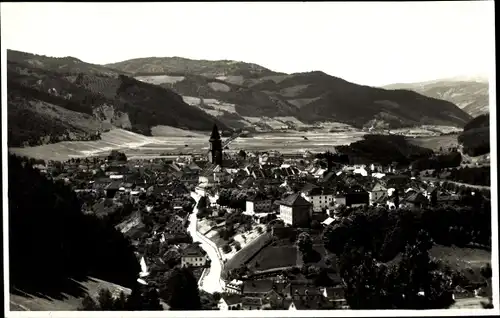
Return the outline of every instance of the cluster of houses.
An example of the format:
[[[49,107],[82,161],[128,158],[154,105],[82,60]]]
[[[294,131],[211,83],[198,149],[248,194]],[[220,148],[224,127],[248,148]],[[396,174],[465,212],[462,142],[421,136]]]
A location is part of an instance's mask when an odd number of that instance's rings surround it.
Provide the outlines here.
[[[326,227],[338,219],[341,207],[384,206],[393,209],[399,207],[420,207],[439,204],[452,204],[459,199],[458,195],[413,177],[409,171],[397,171],[394,166],[384,167],[376,164],[364,165],[326,164],[309,153],[284,156],[276,152],[253,154],[249,153],[243,158],[225,158],[218,129],[215,125],[210,140],[208,160],[198,156],[184,156],[170,161],[159,159],[118,162],[102,158],[73,159],[63,164],[49,163],[37,166],[41,171],[72,185],[76,191],[87,197],[93,197],[93,203],[85,206],[92,213],[100,214],[95,209],[105,205],[98,202],[131,203],[141,214],[154,213],[169,215],[167,223],[155,227],[146,240],[140,222],[122,224],[118,227],[124,233],[142,244],[162,243],[187,236],[187,223],[192,191],[207,197],[212,206],[218,207],[217,199],[221,189],[234,189],[251,193],[246,198],[244,214],[253,216],[254,222],[265,224],[274,219],[281,219],[287,227],[310,227],[313,220]],[[304,309],[346,308],[342,287],[318,287],[268,280],[228,281],[225,292],[218,305],[220,310]],[[209,259],[199,245],[181,241],[177,246],[181,256],[181,266],[200,268],[206,267]]]
[[[348,307],[344,297],[344,290],[340,284],[334,287],[319,287],[299,282],[276,281],[268,279],[266,280],[248,280],[244,281],[234,280],[226,284],[225,292],[223,293],[218,305],[219,310],[264,310],[268,309],[289,310],[308,310],[331,309],[347,309]]]

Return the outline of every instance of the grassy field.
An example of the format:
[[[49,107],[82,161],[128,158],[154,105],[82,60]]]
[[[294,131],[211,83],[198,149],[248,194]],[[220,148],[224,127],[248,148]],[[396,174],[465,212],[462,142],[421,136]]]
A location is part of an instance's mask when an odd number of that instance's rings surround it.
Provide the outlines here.
[[[432,248],[430,252],[430,255],[439,259],[450,265],[450,267],[458,270],[462,270],[470,280],[481,280],[480,267],[492,261],[491,252],[475,248],[462,248],[437,245]]]
[[[204,153],[208,150],[210,136],[196,132],[184,131],[166,126],[156,127],[154,132],[159,135],[152,137],[145,136],[121,129],[115,129],[102,134],[102,140],[94,141],[86,141],[64,142],[34,147],[20,148],[10,148],[9,151],[20,155],[47,160],[66,160],[73,157],[82,157],[96,155],[104,155],[115,149],[123,152],[129,157],[136,157],[147,156],[152,157],[167,153],[185,154]],[[362,138],[364,132],[327,133],[299,132],[260,133],[248,138],[238,138],[230,144],[227,151],[237,151],[241,149],[249,151],[263,151],[276,150],[286,153],[297,153],[307,150],[314,152],[324,151],[335,146],[348,144]]]
[[[480,268],[484,265],[491,262],[491,252],[476,248],[461,248],[453,246],[451,247],[439,245],[435,245],[431,249],[429,253],[431,257],[433,257],[442,261],[448,265],[453,269],[462,272],[469,281],[474,282],[480,282],[484,280],[480,273]],[[387,264],[394,264],[400,260],[400,256],[398,256]]]
[[[408,141],[413,144],[430,149],[434,151],[438,151],[441,149],[445,150],[451,147],[458,147],[458,142],[457,140],[458,134],[451,135],[435,136],[425,137],[407,138]]]
[[[267,246],[254,256],[248,263],[248,268],[259,271],[283,267],[294,266],[298,264],[298,259],[300,256],[295,246]]]
[[[241,266],[246,263],[264,247],[271,242],[272,237],[271,233],[266,233],[259,237],[237,253],[229,260],[228,260],[223,269],[223,275],[227,274],[229,270],[235,269]]]

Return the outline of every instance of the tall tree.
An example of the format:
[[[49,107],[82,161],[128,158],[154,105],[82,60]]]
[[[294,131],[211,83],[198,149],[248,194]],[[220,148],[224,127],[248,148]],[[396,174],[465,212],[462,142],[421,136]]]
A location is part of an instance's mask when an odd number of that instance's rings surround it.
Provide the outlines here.
[[[190,269],[186,268],[177,268],[169,272],[165,285],[160,292],[163,299],[167,302],[170,307],[170,310],[201,310],[201,305],[200,296],[198,288],[198,284]]]

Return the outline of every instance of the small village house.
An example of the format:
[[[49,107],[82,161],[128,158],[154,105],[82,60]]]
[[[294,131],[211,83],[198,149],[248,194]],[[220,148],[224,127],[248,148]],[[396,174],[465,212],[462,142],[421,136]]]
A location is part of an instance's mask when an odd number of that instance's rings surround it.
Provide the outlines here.
[[[222,311],[233,310],[241,310],[242,308],[242,298],[240,295],[234,294],[231,294],[227,295],[222,295],[221,299],[220,299],[217,307]]]
[[[246,212],[250,214],[256,213],[267,212],[271,211],[272,209],[272,199],[259,192],[259,193],[256,194],[248,198],[246,202]]]

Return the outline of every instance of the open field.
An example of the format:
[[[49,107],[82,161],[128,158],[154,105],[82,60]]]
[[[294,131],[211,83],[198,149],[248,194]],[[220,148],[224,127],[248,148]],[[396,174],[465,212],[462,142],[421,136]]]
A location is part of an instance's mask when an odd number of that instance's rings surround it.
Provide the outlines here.
[[[248,263],[249,268],[261,271],[276,268],[294,266],[298,264],[298,259],[300,256],[300,254],[295,246],[267,246],[254,256]]]
[[[423,147],[431,149],[434,151],[438,151],[441,149],[445,150],[451,147],[458,147],[458,142],[457,140],[458,134],[451,135],[435,136],[423,137],[407,138],[410,143]]]
[[[271,242],[272,237],[271,233],[265,233],[259,237],[237,253],[230,259],[228,260],[223,269],[223,275],[228,273],[229,270],[235,269],[246,263],[264,247]]]
[[[453,246],[450,247],[441,245],[434,245],[431,249],[429,253],[431,257],[433,257],[445,263],[455,270],[462,272],[469,281],[476,282],[480,282],[484,280],[480,272],[480,268],[484,265],[492,262],[491,253],[492,252],[477,248],[461,248]],[[388,263],[393,264],[400,260],[400,254]]]
[[[165,153],[182,154],[205,153],[208,149],[209,133],[204,134],[197,132],[184,131],[163,126],[154,129],[160,136],[148,137],[121,129],[115,129],[102,134],[102,140],[94,141],[71,141],[34,147],[20,148],[9,148],[10,151],[20,155],[48,160],[66,160],[73,157],[80,157],[106,155],[113,149],[124,152],[129,158],[140,157],[155,157]],[[326,133],[304,132],[274,132],[268,133],[256,134],[250,137],[238,138],[230,144],[227,151],[238,151],[242,149],[249,151],[263,151],[276,150],[286,153],[298,153],[307,150],[314,152],[319,152],[335,146],[349,144],[362,138],[365,132]]]
[[[435,245],[430,251],[430,255],[434,257],[439,258],[451,264],[466,264],[471,266],[476,265],[481,266],[491,261],[491,252],[485,250],[474,248],[459,248],[454,246],[450,247],[439,245]]]
[[[51,144],[33,147],[19,148],[9,148],[10,152],[20,155],[48,160],[66,160],[72,157],[83,157],[103,154],[108,153],[114,149],[120,149],[124,147],[131,148],[138,147],[146,144],[155,142],[154,138],[145,136],[121,129],[115,129],[108,132],[102,133],[101,140],[93,141],[67,141]]]

